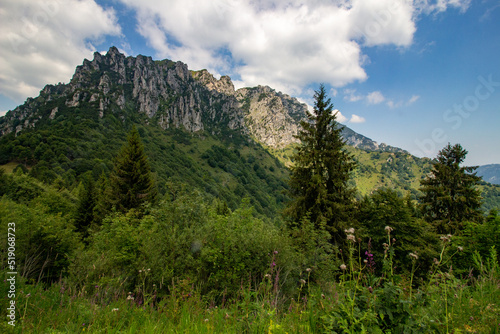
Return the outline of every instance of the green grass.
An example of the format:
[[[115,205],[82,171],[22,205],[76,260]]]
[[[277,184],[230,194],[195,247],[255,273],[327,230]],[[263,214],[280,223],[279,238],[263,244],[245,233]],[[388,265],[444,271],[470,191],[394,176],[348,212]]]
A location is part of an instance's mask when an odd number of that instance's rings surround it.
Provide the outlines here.
[[[20,164],[16,162],[9,162],[9,163],[2,165],[0,165],[0,169],[4,169],[6,173],[11,174],[9,173],[13,173],[14,169]]]
[[[8,326],[5,320],[0,324],[0,331],[18,333],[263,333],[492,333],[500,333],[500,272],[497,260],[475,258],[479,275],[461,279],[453,276],[453,272],[440,263],[433,266],[434,274],[426,281],[415,284],[410,278],[390,274],[390,254],[385,259],[388,271],[381,277],[372,277],[356,251],[357,245],[353,244],[346,260],[347,268],[337,281],[316,284],[307,280],[301,281],[294,296],[283,297],[279,289],[275,289],[275,277],[264,281],[255,289],[242,286],[237,298],[218,305],[200,295],[195,287],[189,287],[184,280],[170,286],[168,293],[152,293],[144,305],[141,298],[132,299],[126,291],[109,291],[101,287],[87,287],[77,288],[67,285],[63,279],[47,288],[40,285],[18,282],[17,289],[16,327]],[[2,313],[5,317],[6,300],[2,300]]]

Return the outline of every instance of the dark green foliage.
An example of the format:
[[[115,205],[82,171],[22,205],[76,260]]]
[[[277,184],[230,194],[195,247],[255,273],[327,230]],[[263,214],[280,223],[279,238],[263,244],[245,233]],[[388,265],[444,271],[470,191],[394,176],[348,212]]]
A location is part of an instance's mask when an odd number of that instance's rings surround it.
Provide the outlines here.
[[[327,98],[324,86],[320,86],[319,90],[315,94],[314,115],[308,115],[309,122],[301,122],[302,129],[297,137],[301,142],[293,158],[295,165],[291,168],[290,183],[290,195],[293,199],[287,209],[287,213],[295,223],[299,223],[308,214],[310,221],[318,226],[323,220],[334,238],[339,240],[343,234],[343,229],[348,227],[352,220],[353,202],[355,190],[348,184],[351,174],[355,167],[354,159],[346,150],[345,142],[341,136],[342,129],[337,121],[330,99]]]
[[[136,208],[140,208],[143,203],[156,201],[157,191],[156,186],[144,148],[141,142],[139,134],[136,128],[134,127],[128,137],[128,141],[119,154],[115,159],[115,166],[110,177],[111,196],[111,200],[118,210],[125,211]]]
[[[474,260],[473,262],[474,253],[476,252],[484,259],[489,258],[491,247],[495,247],[496,251],[500,249],[500,217],[494,209],[485,219],[483,223],[469,222],[465,222],[463,230],[460,236],[451,239],[453,247],[450,248],[450,253],[457,253],[453,256],[455,257],[454,266],[457,274],[464,275],[468,275],[473,266]],[[457,247],[461,247],[462,251],[457,251]],[[500,262],[500,257],[496,259]]]
[[[5,232],[9,223],[15,223],[15,241],[16,269],[20,276],[32,282],[41,282],[48,283],[56,281],[65,274],[72,255],[79,245],[77,236],[73,231],[73,225],[71,221],[71,214],[74,210],[76,199],[66,191],[60,191],[42,184],[26,175],[5,175],[0,177],[2,183],[2,188],[6,190],[0,198],[0,226]],[[7,263],[6,258],[7,233],[3,233],[0,242],[0,256],[2,260],[2,270]]]
[[[94,182],[91,176],[87,174],[80,186],[79,196],[77,210],[76,208],[75,222],[74,222],[76,230],[81,233],[84,238],[88,237],[88,230],[90,226],[95,220],[95,215],[94,211],[96,206],[96,191]]]
[[[221,302],[224,298],[228,299],[236,297],[242,284],[254,286],[261,281],[270,268],[279,269],[284,278],[280,285],[294,286],[294,282],[285,280],[286,275],[292,270],[294,263],[293,254],[287,238],[274,226],[253,216],[251,207],[246,204],[232,213],[217,214],[220,204],[217,200],[213,205],[209,205],[200,193],[180,193],[174,201],[163,201],[140,218],[131,211],[127,214],[118,213],[107,217],[99,230],[90,238],[88,248],[76,256],[72,272],[73,278],[79,286],[86,284],[101,286],[104,282],[116,288],[122,284],[128,289],[132,289],[139,284],[143,268],[148,269],[150,280],[158,286],[160,294],[165,295],[169,291],[165,286],[177,280],[188,280],[199,288],[206,297]]]
[[[432,223],[435,227],[438,233],[444,234],[449,233],[455,233],[461,230],[465,221],[479,221],[483,218],[480,210],[481,204],[481,195],[477,187],[481,179],[477,177],[475,171],[478,167],[461,167],[460,165],[465,159],[468,152],[458,144],[452,146],[449,144],[439,152],[432,169],[430,176],[421,181],[423,196],[421,199],[421,209],[426,220]]]
[[[436,234],[432,233],[429,223],[421,219],[415,217],[416,212],[411,201],[403,198],[398,195],[396,191],[389,189],[381,189],[366,197],[358,203],[357,218],[362,227],[361,233],[365,242],[370,241],[372,251],[376,266],[375,268],[377,273],[381,273],[382,269],[382,260],[384,257],[384,249],[383,244],[388,242],[388,236],[385,227],[388,226],[392,228],[391,239],[395,237],[395,242],[393,242],[395,256],[396,260],[395,265],[400,272],[410,272],[412,264],[408,256],[409,253],[417,254],[425,266],[419,267],[418,275],[424,275],[429,268],[433,258],[438,256],[438,238]]]

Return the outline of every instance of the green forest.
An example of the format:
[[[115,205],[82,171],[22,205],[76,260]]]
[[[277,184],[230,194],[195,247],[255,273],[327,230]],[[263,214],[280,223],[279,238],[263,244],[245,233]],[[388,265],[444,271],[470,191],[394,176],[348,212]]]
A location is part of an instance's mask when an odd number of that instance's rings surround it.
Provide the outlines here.
[[[500,310],[500,217],[497,210],[500,191],[475,175],[475,167],[462,166],[468,151],[459,144],[447,144],[433,160],[419,159],[402,153],[368,152],[346,146],[330,100],[322,85],[315,94],[314,113],[301,123],[300,144],[281,150],[269,150],[236,130],[222,129],[193,134],[177,128],[164,130],[147,121],[147,117],[126,109],[124,118],[111,112],[101,119],[89,108],[76,111],[60,109],[55,119],[34,129],[0,137],[0,193],[1,251],[3,276],[0,331],[18,333],[473,333],[500,333]],[[15,270],[15,286],[7,280]]]

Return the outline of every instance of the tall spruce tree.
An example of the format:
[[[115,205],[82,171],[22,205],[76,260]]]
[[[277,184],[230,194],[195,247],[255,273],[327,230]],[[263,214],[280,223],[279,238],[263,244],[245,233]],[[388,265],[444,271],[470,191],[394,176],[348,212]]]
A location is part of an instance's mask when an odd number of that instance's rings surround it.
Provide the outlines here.
[[[458,232],[462,227],[462,223],[466,221],[480,221],[482,218],[481,209],[481,193],[476,187],[482,178],[477,176],[475,171],[478,167],[461,167],[460,165],[465,159],[468,152],[459,144],[452,146],[449,144],[438,153],[429,176],[421,181],[421,190],[424,194],[421,198],[421,209],[426,220],[432,223],[435,227],[437,232],[442,234]]]
[[[354,205],[353,201],[355,189],[349,186],[350,176],[356,165],[352,155],[347,152],[345,147],[346,143],[342,136],[342,127],[336,120],[336,114],[333,110],[333,106],[325,91],[325,87],[321,85],[319,90],[315,92],[315,101],[313,114],[308,115],[308,120],[301,123],[302,129],[296,137],[301,141],[293,158],[294,164],[291,169],[290,184],[290,197],[293,199],[285,211],[296,225],[306,218],[317,227],[325,224],[332,237],[337,241],[343,236],[343,229],[350,227]]]
[[[156,184],[152,175],[147,157],[144,152],[144,148],[140,139],[139,133],[134,126],[128,137],[127,143],[124,146],[119,154],[115,159],[114,168],[110,176],[111,198],[112,203],[119,211],[127,211],[134,208],[139,208],[143,203],[155,201],[157,194]]]
[[[80,190],[78,198],[78,205],[76,210],[75,223],[76,230],[81,233],[84,239],[88,237],[88,230],[90,226],[94,221],[94,211],[96,204],[95,187],[94,182],[90,173],[86,174],[88,175],[84,175],[82,182],[80,185]]]

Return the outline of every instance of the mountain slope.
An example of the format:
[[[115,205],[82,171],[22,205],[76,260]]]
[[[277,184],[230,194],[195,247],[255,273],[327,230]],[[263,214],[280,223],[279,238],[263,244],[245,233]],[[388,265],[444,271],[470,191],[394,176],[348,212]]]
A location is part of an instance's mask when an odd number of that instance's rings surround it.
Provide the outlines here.
[[[488,165],[479,166],[477,170],[477,175],[482,177],[484,181],[494,184],[500,185],[500,164],[490,164]]]
[[[47,85],[36,98],[31,98],[0,119],[0,164],[21,164],[31,169],[30,173],[42,180],[70,188],[78,184],[81,174],[92,172],[96,179],[102,174],[109,174],[114,157],[123,143],[130,128],[135,124],[139,130],[159,184],[160,192],[166,194],[175,192],[179,184],[184,184],[227,202],[234,209],[246,196],[260,213],[272,217],[280,210],[284,201],[288,171],[284,166],[289,163],[296,140],[294,136],[300,127],[300,122],[307,119],[307,106],[296,99],[265,86],[235,90],[230,78],[226,76],[216,79],[207,71],[189,71],[186,64],[167,60],[155,61],[146,56],[126,57],[113,46],[105,56],[95,52],[93,61],[85,60],[77,69],[69,84]],[[429,159],[419,159],[400,149],[377,143],[345,127],[343,135],[359,163],[353,179],[361,195],[368,194],[379,187],[389,187],[417,198],[420,179],[426,175],[431,165]]]

